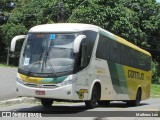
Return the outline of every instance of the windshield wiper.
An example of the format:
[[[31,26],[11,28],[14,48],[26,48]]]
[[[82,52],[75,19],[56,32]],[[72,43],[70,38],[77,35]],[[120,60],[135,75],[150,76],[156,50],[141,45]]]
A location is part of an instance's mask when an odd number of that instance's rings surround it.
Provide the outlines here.
[[[57,77],[57,75],[50,61],[50,59],[48,59],[48,63],[51,69],[51,72],[55,75],[53,76]],[[47,61],[49,50],[49,46],[48,49],[46,53],[46,55],[44,59],[44,60],[45,66]],[[43,70],[43,67],[42,68]]]
[[[27,76],[29,76],[32,70],[36,64],[39,64],[43,62],[41,61],[37,61],[35,62],[34,62],[30,68],[27,73]]]
[[[42,63],[42,60],[41,60],[44,53],[43,52],[44,50],[42,48],[42,51],[38,60],[40,60],[35,62],[34,62],[29,69],[27,73],[27,76],[29,76],[32,70],[36,64],[38,64]]]

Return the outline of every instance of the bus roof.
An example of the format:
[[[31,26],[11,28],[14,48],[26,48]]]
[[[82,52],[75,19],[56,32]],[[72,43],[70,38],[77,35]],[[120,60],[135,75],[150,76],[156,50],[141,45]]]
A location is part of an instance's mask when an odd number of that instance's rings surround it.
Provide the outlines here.
[[[29,30],[29,32],[36,33],[43,32],[41,33],[45,32],[45,33],[49,32],[47,33],[52,32],[58,33],[60,32],[64,33],[68,32],[66,33],[71,32],[78,32],[86,30],[91,30],[97,32],[98,32],[98,26],[88,24],[74,23],[57,23],[53,24],[48,24],[40,25],[33,27]]]
[[[58,33],[62,32],[60,33],[76,32],[80,32],[85,30],[89,30],[97,32],[101,31],[103,34],[104,35],[109,37],[114,40],[115,40],[120,43],[132,48],[141,52],[150,56],[152,55],[148,52],[131,43],[124,39],[116,35],[97,26],[89,24],[77,23],[55,23],[53,24],[46,24],[40,25],[33,27],[29,30],[29,33],[49,33],[51,32]]]

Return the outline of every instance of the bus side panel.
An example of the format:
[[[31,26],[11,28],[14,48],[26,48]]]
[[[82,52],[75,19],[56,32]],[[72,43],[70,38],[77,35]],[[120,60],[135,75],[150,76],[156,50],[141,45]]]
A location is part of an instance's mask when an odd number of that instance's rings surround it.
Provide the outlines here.
[[[109,84],[111,84],[110,81],[110,75],[107,68],[107,62],[103,60],[99,59],[92,59],[91,63],[87,71],[87,75],[86,79],[89,87],[89,93],[93,92],[92,91],[93,84],[94,84],[96,80],[99,80],[101,85],[101,100],[109,99],[112,98],[111,95],[112,92],[111,91],[113,88],[110,89],[106,86],[110,85],[111,88],[113,86]],[[91,95],[90,95],[88,99],[90,99]]]
[[[113,62],[109,61],[108,60],[108,65],[111,77],[111,81],[113,86],[113,88],[117,95],[116,96],[116,100],[129,100],[128,91],[128,87],[125,75],[125,71],[124,70],[123,65],[117,64]]]
[[[147,99],[148,99],[150,95],[150,91],[151,77],[151,71],[144,71],[139,69],[131,68],[133,67],[124,66],[125,74],[129,90],[129,99],[131,100],[135,100],[137,91],[139,86],[140,87],[141,87],[142,96],[141,98],[142,100]]]

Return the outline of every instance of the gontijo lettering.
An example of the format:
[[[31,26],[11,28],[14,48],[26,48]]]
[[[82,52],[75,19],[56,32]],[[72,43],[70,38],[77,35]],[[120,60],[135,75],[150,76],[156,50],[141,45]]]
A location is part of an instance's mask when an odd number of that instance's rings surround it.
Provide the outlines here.
[[[128,70],[128,77],[131,78],[142,80],[144,80],[144,73],[136,72],[138,71]]]

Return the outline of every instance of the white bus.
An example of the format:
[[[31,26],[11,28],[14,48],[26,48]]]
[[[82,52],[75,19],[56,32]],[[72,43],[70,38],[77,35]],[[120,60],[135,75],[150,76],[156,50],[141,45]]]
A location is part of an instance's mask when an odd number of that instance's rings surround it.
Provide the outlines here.
[[[23,45],[21,52],[17,76],[17,87],[16,89],[18,96],[29,96],[39,98],[43,106],[51,106],[54,101],[65,101],[84,102],[88,108],[94,108],[98,102],[99,105],[108,105],[112,101],[123,101],[130,105],[138,105],[141,100],[149,98],[150,94],[151,72],[151,54],[119,37],[95,25],[72,23],[61,23],[57,24],[48,24],[36,26],[30,29],[27,35],[20,35],[13,38],[11,44],[11,51],[15,51],[16,40],[25,39]]]

